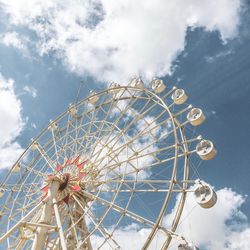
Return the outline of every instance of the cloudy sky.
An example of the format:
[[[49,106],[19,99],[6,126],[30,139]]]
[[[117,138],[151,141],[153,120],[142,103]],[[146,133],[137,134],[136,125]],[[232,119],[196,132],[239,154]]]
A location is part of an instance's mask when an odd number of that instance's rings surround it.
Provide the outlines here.
[[[53,119],[75,101],[79,87],[82,81],[81,98],[89,94],[89,90],[101,90],[112,80],[124,85],[132,75],[140,75],[147,84],[155,76],[162,78],[167,83],[186,89],[190,97],[189,102],[203,109],[207,117],[206,124],[199,128],[198,133],[204,134],[216,144],[219,154],[213,161],[203,163],[199,170],[201,176],[218,190],[219,203],[210,211],[195,209],[189,217],[190,222],[200,220],[193,226],[192,234],[187,226],[183,225],[181,231],[199,245],[208,249],[250,249],[250,198],[249,166],[250,158],[250,56],[250,1],[230,0],[136,0],[95,0],[91,1],[37,0],[0,0],[0,171],[5,172],[23,151],[33,137]],[[137,230],[133,227],[129,233]],[[193,202],[191,197],[187,202]]]

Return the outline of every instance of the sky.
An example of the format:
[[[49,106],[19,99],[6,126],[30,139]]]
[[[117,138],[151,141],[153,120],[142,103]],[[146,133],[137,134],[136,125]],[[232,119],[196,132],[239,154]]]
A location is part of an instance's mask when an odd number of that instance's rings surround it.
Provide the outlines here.
[[[218,155],[211,161],[203,163],[199,170],[200,175],[216,189],[219,199],[216,207],[208,211],[196,209],[189,217],[190,223],[199,219],[200,223],[193,224],[192,235],[187,225],[181,228],[182,232],[199,245],[201,249],[236,249],[243,250],[250,249],[250,184],[249,180],[250,144],[250,118],[249,113],[250,97],[250,2],[246,0],[185,0],[124,1],[106,0],[82,1],[78,0],[67,1],[0,0],[0,162],[0,171],[5,173],[34,137],[54,118],[67,108],[71,102],[76,101],[79,88],[81,86],[79,98],[85,98],[91,89],[97,91],[106,87],[111,80],[125,86],[131,76],[140,75],[148,86],[153,77],[158,77],[168,84],[184,88],[189,96],[189,102],[203,109],[207,120],[197,131],[213,141],[218,149]],[[132,227],[121,232],[123,238],[129,237],[140,230]],[[191,196],[186,203],[192,202]]]

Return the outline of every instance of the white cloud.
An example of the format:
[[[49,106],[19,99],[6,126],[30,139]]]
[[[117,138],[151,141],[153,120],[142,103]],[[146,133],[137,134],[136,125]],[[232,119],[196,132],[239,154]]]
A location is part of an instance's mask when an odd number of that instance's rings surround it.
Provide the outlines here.
[[[40,54],[54,52],[67,66],[71,70],[80,74],[88,74],[102,80],[124,81],[133,74],[139,74],[148,80],[153,76],[163,76],[171,72],[171,65],[176,56],[185,48],[185,39],[187,28],[203,27],[207,31],[218,30],[223,41],[236,36],[239,19],[240,0],[206,0],[202,1],[194,0],[183,1],[179,0],[161,0],[149,1],[142,0],[134,1],[130,0],[120,1],[113,0],[85,1],[72,0],[69,5],[67,1],[41,1],[27,0],[23,1],[7,0],[0,0],[3,5],[3,10],[8,13],[13,24],[25,26],[36,32],[38,39],[37,48]]]
[[[119,245],[123,250],[137,249],[141,249],[142,246],[149,233],[149,230],[144,228],[145,229],[141,229],[139,228],[134,224],[132,224],[126,227],[122,228],[121,228],[115,231],[113,237]],[[98,246],[103,242],[103,238],[99,236],[93,236],[91,240],[92,240],[93,244],[93,249],[98,249]],[[110,243],[103,244],[102,250],[110,250],[109,244],[110,244],[111,244],[111,240]]]
[[[30,124],[32,128],[36,129],[37,127],[38,126],[34,123],[32,123]]]
[[[234,192],[231,189],[225,188],[217,191],[218,198],[218,202],[212,209],[204,209],[194,205],[196,205],[194,198],[192,194],[188,195],[188,196],[184,211],[181,218],[178,232],[184,236],[188,240],[201,247],[201,249],[216,250],[250,250],[250,244],[249,238],[250,234],[250,228],[248,224],[247,219],[240,209],[245,200],[243,196]],[[121,246],[123,250],[136,249],[140,249],[145,241],[150,231],[135,224],[132,224],[125,227],[120,228],[114,232],[113,237]],[[164,238],[163,234],[158,234],[157,239],[154,240],[148,249],[160,249],[165,238]],[[175,214],[176,206],[171,214],[164,219],[164,224],[169,226]],[[102,242],[102,237],[95,236],[93,239],[94,249],[97,249],[98,245]],[[174,239],[169,249],[175,250],[181,242]],[[102,249],[106,250],[110,249],[107,243]]]
[[[131,142],[126,146],[126,141],[130,141],[132,138],[125,134],[123,137],[119,137],[116,140],[116,134],[114,131],[111,136],[104,137],[96,146],[93,152],[93,163],[96,164],[101,171],[101,173],[105,178],[106,174],[117,177],[118,174],[124,174],[132,178],[144,179],[150,176],[151,173],[148,169],[142,170],[143,167],[148,166],[154,162],[154,158],[148,153],[155,153],[158,147],[151,145],[152,141],[148,137],[142,142],[138,139]],[[109,166],[116,166],[114,172],[109,172]],[[117,162],[123,162],[119,167]],[[141,171],[138,172],[134,171],[137,169]],[[139,152],[136,156],[135,152]],[[139,160],[136,159],[138,156]]]
[[[24,122],[22,118],[21,113],[22,108],[20,100],[16,96],[14,90],[14,81],[11,79],[6,79],[0,74],[0,123],[0,168],[5,168],[10,166],[17,158],[23,150],[19,144],[14,141],[18,135],[20,135],[24,125]]]
[[[13,47],[22,51],[24,55],[28,55],[28,51],[27,44],[28,39],[26,37],[22,36],[15,32],[8,32],[0,35],[0,39],[1,43],[9,47]]]
[[[230,238],[228,242],[228,248],[233,250],[237,249],[242,250],[246,250],[250,249],[250,229],[249,227],[245,229],[239,232],[240,231],[233,232],[230,234]]]
[[[225,57],[232,54],[234,52],[231,50],[225,50],[227,51],[223,51],[218,53],[214,56],[206,56],[205,58],[206,62],[211,63],[212,63],[217,59],[224,57]]]
[[[221,249],[219,250],[228,249],[232,250],[234,249],[245,250],[250,249],[250,241],[242,236],[249,234],[250,229],[248,225],[247,218],[240,209],[245,200],[243,196],[234,192],[231,189],[225,188],[217,191],[218,200],[216,205],[210,209],[204,209],[197,205],[195,206],[196,203],[193,195],[189,194],[183,211],[178,230],[186,238],[197,245],[205,247],[210,250]],[[176,206],[170,216],[165,219],[165,224],[169,225],[174,216],[177,207]],[[242,237],[242,241],[237,240]]]
[[[37,91],[34,87],[26,85],[25,85],[23,89],[23,90],[29,94],[34,98],[37,96]]]
[[[17,142],[13,142],[5,145],[1,147],[0,148],[0,169],[7,168],[11,167],[17,159],[22,153],[24,150]]]

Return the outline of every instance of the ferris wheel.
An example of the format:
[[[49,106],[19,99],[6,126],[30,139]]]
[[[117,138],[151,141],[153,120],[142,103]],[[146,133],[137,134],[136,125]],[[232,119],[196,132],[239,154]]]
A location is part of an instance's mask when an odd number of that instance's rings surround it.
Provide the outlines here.
[[[145,86],[140,78],[133,78],[126,87],[113,83],[106,89],[99,92],[91,92],[87,98],[70,105],[68,109],[55,119],[36,137],[9,171],[0,186],[0,249],[30,249],[34,250],[47,249],[126,249],[127,244],[121,236],[131,228],[144,234],[138,234],[138,245],[135,249],[168,249],[173,243],[180,250],[198,249],[183,236],[176,233],[188,192],[193,192],[198,205],[204,208],[210,208],[216,203],[217,197],[213,189],[205,182],[190,174],[193,170],[190,161],[191,156],[204,160],[211,160],[216,154],[216,150],[212,142],[194,134],[192,128],[204,123],[205,117],[201,109],[186,104],[187,96],[184,90],[167,86],[161,79],[154,79],[149,87]],[[175,205],[176,199],[178,204],[171,222],[167,224],[165,220]]]

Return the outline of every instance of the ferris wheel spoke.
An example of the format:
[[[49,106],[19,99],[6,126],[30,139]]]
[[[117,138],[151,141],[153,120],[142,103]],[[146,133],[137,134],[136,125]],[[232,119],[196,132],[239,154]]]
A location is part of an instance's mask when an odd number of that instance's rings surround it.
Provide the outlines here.
[[[79,224],[78,228],[81,234],[81,242],[79,242],[78,248],[82,249],[80,248],[83,246],[88,249],[91,250],[92,250],[92,245],[90,239],[91,233],[89,233],[88,228],[86,224],[85,217],[86,213],[84,207],[84,206],[86,203],[87,202],[83,201],[83,205],[75,196],[74,199],[76,202],[78,210],[79,218],[77,218],[77,224]],[[81,214],[79,212],[81,210],[85,213]]]
[[[143,171],[151,168],[155,166],[157,166],[161,163],[163,162],[158,159],[156,161],[145,166],[141,166],[139,167],[134,165],[133,162],[134,161],[138,160],[151,155],[153,152],[142,155],[139,155],[135,157],[129,158],[126,159],[117,163],[112,163],[112,164],[105,167],[100,171],[100,173],[105,171],[108,170],[114,171],[122,165],[127,164],[129,164],[133,169],[133,170],[125,172],[125,176],[131,176],[134,174],[138,173],[139,171]],[[167,162],[171,161],[175,159],[175,156],[171,156],[173,157],[169,157],[165,162]],[[178,157],[186,156],[185,155],[185,154],[179,154]],[[99,177],[100,179],[103,175],[104,177],[104,174],[100,174]]]
[[[108,159],[109,159],[109,162],[113,161],[117,163],[119,166],[119,160],[117,160],[118,158],[119,153],[124,153],[124,150],[127,155],[127,150],[130,150],[134,152],[135,153],[134,149],[129,145],[125,144],[122,147],[121,146],[119,151],[117,150],[112,150],[112,147],[108,147],[108,146],[104,144],[100,141],[99,144],[104,148],[108,150],[108,152],[103,156],[99,157],[102,152],[103,149],[99,151],[99,154],[95,156],[97,157],[91,161],[96,165],[99,165],[103,160]],[[102,169],[103,170],[107,170],[105,169],[109,166],[107,165],[105,165],[108,166]],[[133,165],[132,167],[136,169]],[[114,144],[113,146],[115,146]],[[92,160],[92,157],[91,158]]]
[[[186,192],[194,192],[193,190],[177,188],[173,189],[168,188],[166,189],[120,189],[119,192],[122,193],[166,193],[170,191],[173,192],[177,192],[181,193]],[[101,192],[109,193],[114,193],[118,191],[119,190],[113,189],[109,189],[100,191]]]
[[[124,134],[128,131],[130,127],[142,117],[146,113],[151,110],[152,107],[151,107],[145,111],[141,114],[140,113],[136,114],[130,123],[121,131],[114,137],[110,140],[108,141],[106,140],[104,144],[107,145],[113,143],[113,146],[120,140],[123,135]],[[161,125],[168,122],[168,120],[170,120],[170,118],[168,118],[168,119],[163,121],[155,126],[151,128],[147,129],[147,127],[146,127],[135,136],[132,139],[133,142],[134,141],[140,137],[149,133],[154,130]],[[165,113],[163,112],[161,112],[150,124],[149,122],[149,126],[151,126],[157,119]],[[132,142],[128,140],[127,144],[129,144]],[[113,142],[115,138],[116,140],[117,141]],[[93,158],[96,155],[92,155]],[[170,132],[169,134],[171,134]]]
[[[12,185],[22,185],[27,178],[27,176],[31,173],[35,173],[33,174],[38,175],[42,177],[46,176],[45,175],[42,171],[44,169],[42,169],[39,171],[36,170],[31,167],[36,161],[37,161],[38,157],[35,157],[34,161],[33,159],[32,161],[29,166],[28,166],[23,163],[18,166],[21,166],[20,170],[23,169],[23,173],[19,178],[17,181],[18,182]],[[6,177],[5,179],[1,185],[2,186],[9,185],[7,184],[8,178],[12,175],[7,175],[7,179]]]
[[[134,155],[127,159],[119,162],[119,164],[130,163],[130,165],[132,165],[131,161],[140,160],[140,159],[153,154],[155,153],[156,154],[162,153],[160,152],[165,151],[170,149],[174,149],[175,147],[175,145],[173,145],[163,148],[159,149],[161,150],[157,149],[156,151],[149,152],[145,154],[139,154],[142,152],[146,150],[147,149],[143,149],[138,152],[138,155],[134,156]],[[113,169],[113,171],[116,167],[117,169],[117,163],[115,163],[113,164],[108,166],[109,169]],[[138,169],[134,167],[137,172]],[[118,154],[120,153],[119,151]]]
[[[126,109],[121,110],[117,104],[116,103],[116,108],[120,111],[120,115],[119,116],[115,121],[113,124],[111,131],[110,129],[110,134],[108,136],[108,138],[107,138],[105,143],[107,143],[107,142],[112,135],[113,128],[114,130],[115,128],[123,117],[131,108],[136,101],[136,98],[130,98],[128,103],[125,108]],[[113,138],[109,141],[112,142],[114,138]],[[131,92],[130,94],[132,95]],[[93,151],[94,153],[94,148]],[[93,158],[93,155],[92,156]]]
[[[2,212],[4,213],[6,210],[6,215],[8,215],[8,219],[11,220],[13,220],[15,223],[25,216],[25,211],[27,211],[27,212],[31,209],[37,204],[37,200],[34,199],[38,197],[36,197],[32,198],[32,195],[30,195],[26,194],[25,197],[18,199],[17,200],[18,195],[14,200],[15,201],[8,200],[3,207]],[[27,199],[28,195],[30,203],[26,205],[25,204],[24,199]],[[14,204],[19,207],[16,207],[14,210],[13,204]],[[14,193],[12,192],[11,192],[9,197],[11,197],[11,193]],[[11,213],[11,217],[10,215]]]
[[[23,167],[28,170],[26,171],[32,172],[36,175],[40,176],[41,177],[45,177],[46,175],[46,174],[42,172],[32,168],[32,167],[27,166]]]
[[[113,147],[109,148],[114,150],[110,150],[109,153],[102,157],[98,158],[94,158],[94,161],[98,162],[96,163],[100,162],[106,158],[104,157],[107,157],[111,155],[112,154],[114,154],[114,156],[113,158],[120,154],[124,148],[128,145],[133,145],[133,142],[137,139],[143,134],[147,134],[148,130],[144,130],[139,133],[130,140],[126,142],[127,143],[120,146],[121,147],[114,148],[115,144],[111,146]],[[142,149],[141,151],[145,150],[146,149],[155,144],[155,141],[148,143],[147,147]],[[107,144],[110,144],[110,142],[102,146],[107,147]],[[175,145],[171,145],[171,147],[175,148]],[[97,154],[95,154],[90,157],[92,158]],[[174,130],[172,130],[170,134],[174,132]],[[119,140],[117,140],[116,142],[117,144]],[[101,151],[103,149],[100,149],[100,153]],[[148,154],[152,154],[151,152]],[[138,152],[133,152],[136,153]]]
[[[96,113],[95,117],[93,113],[93,118],[88,118],[92,121],[89,123],[88,122],[88,127],[86,133],[87,135],[91,135],[89,136],[91,137],[87,138],[86,148],[87,146],[88,148],[91,143],[93,136],[98,132],[98,128],[95,123],[96,123],[96,119],[97,121],[96,117],[98,113],[97,109],[96,111],[95,109],[95,115]],[[96,131],[95,132],[91,132],[91,131],[94,126],[96,129]]]
[[[67,129],[66,128],[64,129],[58,129],[58,136],[57,143],[59,150],[58,149],[58,154],[62,156],[60,157],[64,159],[67,158],[67,156],[65,146],[64,141],[66,137],[63,133],[65,132],[63,131]]]
[[[98,220],[98,225],[102,225],[101,224],[110,210],[112,208],[108,207],[107,208],[103,215],[102,214],[102,218]],[[79,203],[79,201],[82,201],[85,205],[86,203],[85,197],[84,199],[82,198],[85,196],[75,197],[74,195],[75,200],[76,198],[77,203]],[[115,200],[118,194],[118,192],[114,194],[112,198],[112,203]],[[96,230],[96,228],[93,230],[92,230],[87,238],[91,236]],[[118,184],[119,188],[121,185],[122,184]],[[81,207],[83,206],[79,204]],[[79,199],[80,197],[80,200]]]
[[[176,156],[172,156],[166,159],[162,160],[159,162],[154,162],[146,166],[141,167],[139,170],[141,171],[149,169],[155,167],[159,166],[159,163],[164,164],[162,163],[167,163],[175,160],[177,156],[178,159],[179,158],[186,157],[186,156],[191,154],[197,151],[195,150],[187,152],[180,154],[179,154],[175,157]],[[134,171],[127,172],[126,175],[130,176],[137,173],[139,171],[137,170],[132,170]],[[115,168],[115,164],[113,167]]]
[[[109,107],[107,112],[103,109],[105,113],[105,116],[103,120],[102,118],[101,124],[97,131],[97,139],[95,143],[95,144],[99,141],[97,140],[100,140],[100,136],[103,132],[104,127],[107,122],[107,120],[112,114],[114,107],[116,107],[116,102],[111,102],[110,106]],[[113,123],[111,123],[112,128],[113,127]],[[111,130],[108,130],[109,134]],[[94,149],[96,145],[95,146],[94,144],[93,149]],[[87,146],[88,148],[88,145]]]
[[[68,115],[67,118],[67,123],[66,127],[64,143],[61,144],[66,145],[68,145],[68,136],[69,132],[68,134],[69,129],[72,124],[70,120],[70,115]],[[67,153],[66,156],[67,158]]]
[[[67,158],[65,146],[63,143],[64,139],[64,136],[59,128],[58,129],[57,134],[55,134],[55,142],[54,146],[56,150],[55,151],[56,159],[58,164],[66,158]]]
[[[78,126],[80,129],[81,121],[82,123],[84,119],[83,119],[84,117],[90,120],[91,121],[89,126],[87,134],[88,133],[92,132],[91,131],[92,126],[96,126],[93,123],[94,118],[98,113],[98,109],[95,109],[94,112],[88,113],[87,111],[81,119],[80,125]],[[72,141],[76,141],[78,136],[77,122],[76,124],[75,122],[74,126],[72,122],[72,126],[74,127],[75,125],[75,133],[74,137],[70,136],[70,134],[68,134],[68,137],[72,137],[70,138]],[[74,147],[77,147],[77,143],[74,143]],[[89,116],[90,113],[93,116]],[[75,148],[75,151],[77,151],[77,148]],[[73,152],[74,152],[74,150],[70,151]],[[76,119],[74,120],[76,121]]]
[[[17,250],[20,249],[22,249],[27,243],[27,241],[34,238],[34,231],[37,226],[46,226],[48,225],[41,224],[37,223],[37,222],[40,217],[41,211],[41,207],[39,207],[38,210],[32,218],[28,220],[28,218],[24,219],[23,217],[21,220],[21,222],[18,228],[20,232],[20,236],[17,236],[17,237],[11,234],[9,237],[12,237],[14,242],[13,243],[13,248]],[[28,234],[26,233],[27,229],[30,233]],[[49,224],[48,227],[55,228],[52,226],[50,227]],[[17,223],[16,224],[20,221],[19,220],[15,222]]]
[[[55,168],[55,166],[54,168],[52,161],[51,163],[51,158],[49,157],[44,149],[41,145],[41,144],[36,141],[37,142],[34,142],[38,151],[42,157],[48,165],[54,172]]]
[[[86,242],[88,241],[93,234],[98,230],[105,239],[105,243],[107,240],[107,242],[112,249],[120,249],[120,247],[118,243],[112,238],[112,236],[105,228],[102,224],[103,218],[101,220],[97,218],[93,211],[92,212],[86,202],[84,202],[83,206],[80,201],[75,197],[74,198],[75,200],[81,208],[83,210],[84,214],[88,216],[88,217],[92,222],[95,226],[95,228],[90,232],[88,234],[80,245],[80,247]],[[115,248],[112,246],[115,245]],[[100,248],[99,246],[98,249]]]
[[[93,140],[97,140],[100,138],[96,137],[95,133],[96,134],[97,132],[97,131],[89,135],[85,135],[82,137],[80,137],[76,139],[76,143],[84,149],[87,150],[87,149],[92,147],[91,144],[91,143]]]
[[[110,169],[109,169],[114,175],[119,177],[120,175],[121,177],[121,173],[114,171],[116,170]],[[115,158],[113,158],[113,161],[117,163],[115,164],[119,164],[119,160]],[[93,169],[88,170],[91,171],[93,171]],[[98,170],[98,173],[100,173],[100,170]],[[88,172],[87,173],[88,175]]]
[[[2,242],[4,240],[10,235],[19,227],[21,226],[24,221],[30,217],[36,210],[40,209],[40,207],[44,204],[41,202],[30,211],[19,221],[11,228],[3,235],[0,238],[0,242]]]
[[[56,157],[56,161],[59,162],[59,154],[58,153],[56,139],[54,129],[53,122],[50,128],[50,129],[52,136],[54,148]]]
[[[30,208],[31,210],[34,206],[35,205],[37,204],[37,200],[33,200],[33,202],[31,202],[31,203],[27,205],[22,207],[23,208],[17,208],[13,214],[12,212],[12,216],[8,218],[11,219],[20,216],[22,217],[20,218],[24,217],[24,212],[26,211],[30,211]],[[18,205],[22,205],[21,203]]]
[[[74,125],[72,119],[75,119],[72,115],[68,114],[67,119],[67,123],[66,128],[61,129],[60,132],[60,152],[63,153],[65,159],[66,158],[70,158],[69,151],[68,153],[69,145],[72,144],[73,146],[73,137],[71,135],[73,129],[74,131]],[[73,151],[72,148],[71,151]],[[71,152],[70,153],[71,155]]]
[[[4,185],[4,189],[7,191],[20,192],[18,191],[24,192],[28,192],[30,191],[30,187],[34,188],[38,187],[36,186],[40,184],[41,183],[28,183],[24,184],[8,184]]]
[[[92,134],[89,135],[91,136],[85,136],[84,139],[86,140],[86,144],[85,148],[87,149],[94,150],[94,149],[100,140],[100,138],[101,138],[108,135],[109,132],[110,134],[110,129],[106,130],[104,130],[104,125],[100,128],[98,128],[98,130]]]
[[[29,191],[25,193],[25,197],[23,203],[23,207],[24,211],[28,209],[28,208],[33,206],[33,204],[37,203],[37,200],[42,200],[44,195],[41,191],[41,186],[40,184],[35,186],[32,185],[30,186]]]
[[[39,177],[44,178],[46,178],[46,170],[45,168],[47,167],[46,160],[43,166],[39,166],[39,170],[36,169],[36,164],[38,164],[41,159],[40,156],[40,152],[28,165],[23,163],[23,164],[20,165],[22,166],[24,170],[24,174],[22,176],[23,179],[24,177],[26,181],[30,175],[33,174],[36,176],[34,181],[34,178],[33,181],[35,184],[35,180]],[[23,184],[25,181],[21,183]]]
[[[135,183],[138,184],[147,184],[149,183],[154,185],[155,184],[167,184],[173,180],[169,179],[161,179],[163,180],[157,179],[126,179],[122,178],[119,176],[111,178],[110,178],[106,180],[94,180],[93,182],[100,185],[101,184],[118,183],[116,182],[120,183],[121,182],[127,184]],[[89,182],[86,180],[85,182],[84,180],[81,182],[85,183]],[[176,182],[183,182],[180,180],[176,180]]]
[[[107,118],[111,115],[115,108],[119,110],[120,112],[120,116],[116,119],[115,123],[112,123],[112,126],[110,128],[108,137],[110,137],[112,134],[112,132],[116,127],[118,123],[123,116],[129,108],[129,104],[125,109],[126,110],[121,110],[118,105],[118,100],[115,102],[111,102],[110,108],[109,109],[107,113],[106,112],[106,116],[104,120],[103,118],[103,125],[105,120],[106,121]],[[131,104],[135,102],[135,99],[131,98],[130,97],[129,102]],[[93,146],[93,150],[94,152],[97,143],[96,142],[95,145]],[[102,132],[102,129],[99,129],[100,133]],[[97,142],[100,140],[100,137],[98,141],[97,139]]]
[[[77,141],[78,135],[78,128],[77,130],[78,125],[78,121],[75,117],[75,126],[74,124],[75,127],[74,132],[75,132],[73,136],[74,138],[74,143],[75,141],[74,145],[75,143],[74,147],[74,154],[73,153],[70,158],[74,156],[75,153],[76,154],[77,151],[78,153],[78,145]]]
[[[74,155],[76,154],[75,147],[76,142],[75,142],[74,138],[70,135],[68,136],[68,140],[71,139],[71,141],[69,144],[68,142],[67,149],[68,154],[67,159],[71,159],[75,157]]]
[[[96,147],[100,146],[99,145],[99,143],[103,138],[108,136],[110,132],[111,128],[110,126],[110,128],[106,130],[100,129],[99,135],[97,136],[90,136],[90,138],[86,138],[87,144],[85,148],[86,148],[86,152],[88,148],[90,150],[92,151],[95,151]],[[102,152],[101,150],[97,153],[101,153]],[[92,143],[91,143],[93,140],[94,138],[94,142]]]
[[[106,206],[111,208],[117,212],[118,212],[124,216],[126,216],[144,225],[146,225],[150,227],[154,226],[154,222],[151,221],[135,213],[123,208],[119,206],[113,202],[111,202],[99,197],[99,196],[92,194],[83,190],[84,195],[87,195],[85,196],[95,200],[99,203]],[[159,229],[163,231],[168,234],[169,234],[169,231],[164,228],[160,226],[159,225]]]
[[[115,181],[103,182],[104,183],[107,185],[107,188],[105,188],[98,191],[101,192],[119,192],[132,192],[130,193],[139,192],[165,192],[169,190],[167,187],[169,185],[170,181],[168,182],[158,182],[156,183],[145,180],[142,182],[137,182],[137,180],[127,182],[125,179],[116,180]],[[118,189],[114,189],[112,185],[109,184],[116,183],[118,183],[117,182],[122,184],[122,187]],[[162,187],[162,184],[164,184],[164,187]]]
[[[113,249],[121,249],[121,248],[117,242],[113,239],[111,234],[107,231],[103,225],[98,223],[98,218],[92,210],[90,210],[90,208],[86,203],[86,206],[88,206],[88,210],[84,211],[86,212],[86,214],[95,226],[97,229],[105,239],[101,245],[97,248],[99,249],[107,242],[109,246]],[[115,248],[113,248],[113,245],[115,245]]]
[[[70,158],[72,158],[76,153],[77,151],[78,153],[78,145],[80,145],[79,143],[78,136],[80,129],[82,125],[80,121],[79,126],[77,120],[78,119],[74,119],[74,126],[73,124],[73,120],[72,123],[72,127],[74,130],[74,132],[71,136],[70,134],[68,135],[69,139],[73,142],[72,145]]]

